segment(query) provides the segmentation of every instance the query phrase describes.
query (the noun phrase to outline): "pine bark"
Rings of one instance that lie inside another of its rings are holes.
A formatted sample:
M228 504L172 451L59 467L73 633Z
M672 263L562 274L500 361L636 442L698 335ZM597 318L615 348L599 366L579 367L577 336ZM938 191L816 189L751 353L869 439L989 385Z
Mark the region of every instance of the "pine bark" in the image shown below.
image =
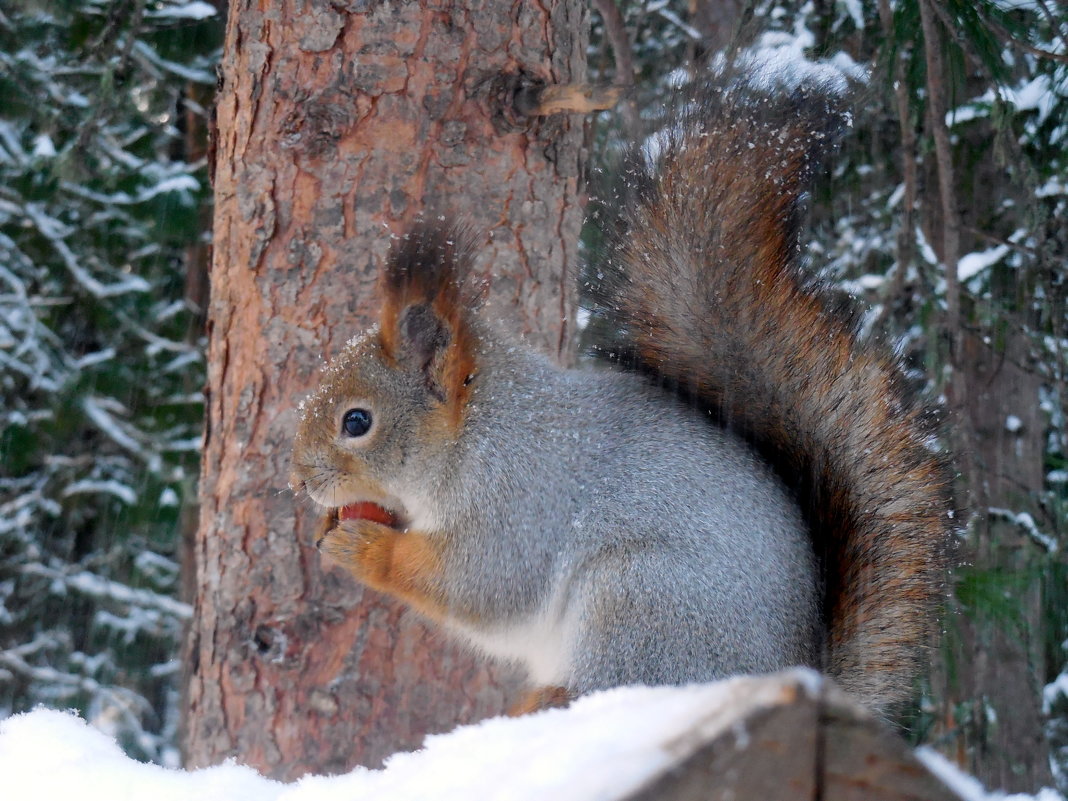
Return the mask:
M584 6L574 0L549 0L538 4L289 0L268 4L239 0L230 6L217 115L215 246L209 319L208 410L196 555L198 590L188 652L191 668L186 725L187 763L199 767L233 757L273 777L292 778L307 772L340 772L356 764L375 765L395 750L417 747L425 734L500 712L515 694L514 677L465 653L410 612L336 572L323 571L313 542L316 513L286 490L291 437L299 401L313 386L322 363L375 317L375 281L392 233L400 233L419 213L448 214L468 223L484 241L480 267L491 279L490 311L512 320L531 342L563 362L571 357L575 295L573 274L580 222L581 121L564 116L523 118L508 103L518 87L583 80L587 21Z

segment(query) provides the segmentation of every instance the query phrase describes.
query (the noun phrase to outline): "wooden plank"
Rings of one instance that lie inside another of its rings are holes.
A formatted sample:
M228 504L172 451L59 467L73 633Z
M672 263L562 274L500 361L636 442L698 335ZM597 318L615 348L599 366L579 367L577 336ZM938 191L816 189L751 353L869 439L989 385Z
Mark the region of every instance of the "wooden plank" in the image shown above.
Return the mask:
M629 797L628 801L843 801L960 801L917 760L901 737L826 680L818 681L810 674L791 672L738 682L738 696L725 711L730 720L718 714L697 721L685 735L663 746L679 756L672 766Z

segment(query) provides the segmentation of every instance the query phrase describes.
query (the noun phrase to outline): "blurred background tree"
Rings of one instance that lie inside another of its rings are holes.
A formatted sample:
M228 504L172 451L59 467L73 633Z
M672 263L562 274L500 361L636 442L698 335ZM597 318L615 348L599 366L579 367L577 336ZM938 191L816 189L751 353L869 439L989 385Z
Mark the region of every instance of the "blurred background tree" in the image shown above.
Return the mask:
M931 742L992 785L1022 790L1053 782L1068 792L1068 566L1064 555L1068 477L1065 407L1068 240L1068 6L1046 0L719 0L595 0L590 78L634 86L629 101L588 125L593 193L596 197L623 142L656 130L658 98L690 77L690 64L734 45L827 61L851 78L856 96L854 126L828 176L813 196L812 265L868 305L861 326L900 350L912 382L941 408L960 469L959 496L970 514L947 590L948 613L931 674L917 692L918 712L904 723L917 741ZM204 2L73 1L20 4L0 14L0 453L0 714L39 703L80 708L118 733L136 754L163 760L174 742L178 633L189 608L177 602L181 521L193 498L202 375L197 309L185 296L200 298L206 181L199 141L223 18ZM584 243L591 256L598 246L595 205Z
M179 599L179 531L194 498L202 415L203 354L195 294L205 205L210 197L204 161L204 98L210 97L220 33L216 9L204 2L177 0L55 0L0 5L0 716L41 704L76 708L139 757L175 764L180 637L191 608Z

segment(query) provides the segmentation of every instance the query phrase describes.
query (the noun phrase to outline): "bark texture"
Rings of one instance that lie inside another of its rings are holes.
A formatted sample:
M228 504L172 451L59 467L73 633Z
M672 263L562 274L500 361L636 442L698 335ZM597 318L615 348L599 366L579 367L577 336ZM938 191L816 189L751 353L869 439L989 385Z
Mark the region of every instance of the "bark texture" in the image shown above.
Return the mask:
M417 746L425 734L501 711L513 699L515 679L463 652L399 605L360 587L345 574L323 571L313 544L315 512L285 489L297 404L313 386L324 359L369 323L376 311L375 287L389 238L422 211L465 219L484 241L481 267L491 279L490 310L513 320L531 341L563 361L571 356L575 296L573 272L580 223L579 186L581 120L560 116L527 119L508 108L513 91L540 82L555 84L584 79L585 7L574 0L533 3L368 2L364 0L287 0L268 4L237 0L230 9L217 116L215 247L209 320L209 395L196 558L198 590L188 653L192 665L186 726L187 762L198 767L232 756L278 779L376 764L395 750Z

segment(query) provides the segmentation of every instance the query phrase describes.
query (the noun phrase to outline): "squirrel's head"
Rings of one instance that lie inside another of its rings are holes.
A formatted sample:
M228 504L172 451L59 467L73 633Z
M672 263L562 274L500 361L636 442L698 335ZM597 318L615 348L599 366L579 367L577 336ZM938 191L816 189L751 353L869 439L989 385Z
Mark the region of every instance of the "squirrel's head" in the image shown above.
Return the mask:
M400 240L390 256L383 280L385 300L378 325L348 344L325 372L319 387L304 401L293 450L291 486L342 517L368 517L403 527L429 513L425 492L446 473L448 453L463 427L472 383L476 379L478 338L473 318L474 295L465 280L470 257L466 237L447 228L422 226Z

